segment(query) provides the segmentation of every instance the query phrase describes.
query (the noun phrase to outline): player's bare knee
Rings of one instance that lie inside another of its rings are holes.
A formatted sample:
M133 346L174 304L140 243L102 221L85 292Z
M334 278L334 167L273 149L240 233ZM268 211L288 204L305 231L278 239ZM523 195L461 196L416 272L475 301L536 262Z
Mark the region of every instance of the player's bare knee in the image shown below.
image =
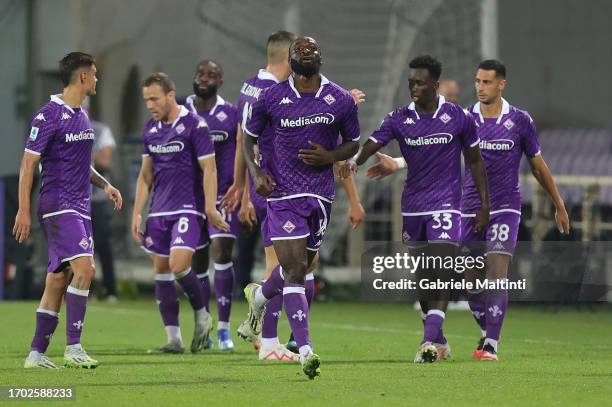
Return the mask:
M307 267L305 262L297 261L291 264L287 268L283 268L283 272L285 277L285 281L292 284L304 284L305 280L305 276L307 272Z
M171 259L169 263L171 273L176 274L183 272L188 269L191 265L191 261L185 261L182 259Z
M45 282L45 290L49 290L55 292L61 292L65 288L66 282L66 278L63 272L58 273L48 273Z

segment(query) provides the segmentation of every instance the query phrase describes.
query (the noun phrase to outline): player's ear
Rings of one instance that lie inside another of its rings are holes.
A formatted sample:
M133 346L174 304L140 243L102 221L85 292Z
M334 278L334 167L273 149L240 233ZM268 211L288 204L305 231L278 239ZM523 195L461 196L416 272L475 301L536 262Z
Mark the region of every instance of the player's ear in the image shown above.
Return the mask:
M501 79L503 80L500 80L499 86L499 90L502 91L505 89L506 83L506 79Z

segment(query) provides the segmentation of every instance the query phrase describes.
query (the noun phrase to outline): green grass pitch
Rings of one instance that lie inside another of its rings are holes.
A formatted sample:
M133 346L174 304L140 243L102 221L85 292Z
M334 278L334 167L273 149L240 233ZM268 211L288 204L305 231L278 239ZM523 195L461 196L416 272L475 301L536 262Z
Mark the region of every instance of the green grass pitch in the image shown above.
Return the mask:
M192 405L211 406L339 406L374 405L395 406L494 406L597 406L610 405L612 394L612 313L609 309L593 313L565 310L553 314L533 308L510 308L502 336L498 363L471 361L470 356L480 333L468 312L448 312L445 331L453 350L452 360L425 365L414 365L412 361L422 335L419 314L406 305L395 303L315 303L311 319L311 333L315 349L322 359L322 376L310 382L301 372L298 364L261 363L250 346L234 336L236 350L231 354L220 354L214 350L195 355L148 355L147 349L162 345L166 337L155 304L151 301L122 302L115 304L94 302L89 305L83 342L87 351L102 363L96 370L26 370L22 368L34 328L35 302L0 303L0 386L74 386L76 390L76 405L99 406L188 406ZM47 355L56 362L60 362L65 342L63 315ZM187 346L190 342L193 324L189 304L183 300L181 307L182 333ZM247 311L244 303L236 303L232 315L233 331ZM282 338L287 338L288 326L284 316L281 325Z

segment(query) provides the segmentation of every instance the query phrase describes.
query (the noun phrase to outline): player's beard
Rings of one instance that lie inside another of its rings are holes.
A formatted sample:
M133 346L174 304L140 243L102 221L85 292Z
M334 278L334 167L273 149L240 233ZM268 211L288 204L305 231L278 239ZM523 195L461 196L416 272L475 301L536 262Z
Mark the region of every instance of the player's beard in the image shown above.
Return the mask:
M206 91L204 91L200 88L198 84L194 82L193 85L193 90L195 95L203 99L208 99L215 95L216 95L218 88L216 85L210 85L208 86Z
M319 62L315 62L313 65L305 66L298 61L292 58L290 62L291 68L294 73L298 75L303 76L308 78L318 73L321 65Z

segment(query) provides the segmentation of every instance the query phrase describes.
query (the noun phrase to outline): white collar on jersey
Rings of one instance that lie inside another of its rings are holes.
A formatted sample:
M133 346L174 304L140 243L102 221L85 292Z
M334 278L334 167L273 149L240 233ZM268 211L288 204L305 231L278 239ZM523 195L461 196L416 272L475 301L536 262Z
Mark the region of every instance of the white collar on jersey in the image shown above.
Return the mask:
M502 108L500 116L497 119L496 124L500 124L501 120L504 115L509 113L510 109L510 106L508 102L503 98L502 99ZM477 102L474 106L472 110L472 112L478 114L478 115L480 119L481 123L484 123L484 119L481 112L480 107L480 102Z
M191 95L187 97L186 102L190 109L193 113L198 114L197 110L194 103L196 95ZM209 115L214 115L215 112L217 107L220 106L224 105L226 102L221 96L217 95L215 104L211 110L210 109Z
M185 106L181 105L179 107L179 114L172 124L171 127L174 128L181 118L189 114L189 111ZM162 122L160 121L157 122L157 127L161 129L162 125Z
M258 79L265 80L271 80L277 83L279 83L279 81L277 77L273 74L272 73L267 71L264 69L260 69L257 75Z
M446 103L445 97L441 95L438 95L438 106L433 116L434 120L437 116L444 103ZM417 118L417 120L420 120L420 116L416 110L415 104L416 103L412 102L411 103L408 107L409 110L413 110Z
M75 113L73 109L63 101L60 97L63 94L55 94L50 96L50 100L55 103L59 105L63 105L64 106L73 113Z
M319 88L315 96L315 99L319 97L325 85L330 83L330 82L325 76L321 74L320 76L321 78L321 83ZM288 79L289 85L296 95L297 98L301 98L300 94L295 87L293 77L290 75Z

